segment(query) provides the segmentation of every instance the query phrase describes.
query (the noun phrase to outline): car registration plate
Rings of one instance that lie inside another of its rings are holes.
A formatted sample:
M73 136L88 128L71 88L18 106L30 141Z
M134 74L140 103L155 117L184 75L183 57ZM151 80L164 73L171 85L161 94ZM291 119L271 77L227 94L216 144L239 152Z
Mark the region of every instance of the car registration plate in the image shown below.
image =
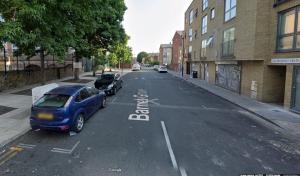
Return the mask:
M53 119L53 115L52 114L44 113L39 113L38 116L39 119L48 120L52 120Z

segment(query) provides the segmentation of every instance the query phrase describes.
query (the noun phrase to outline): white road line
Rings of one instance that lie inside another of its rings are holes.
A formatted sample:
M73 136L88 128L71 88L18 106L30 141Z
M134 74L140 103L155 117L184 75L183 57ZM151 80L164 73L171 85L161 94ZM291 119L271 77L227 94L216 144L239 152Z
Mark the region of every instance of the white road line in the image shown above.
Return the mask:
M116 101L117 97L114 97L112 101L110 102L114 103Z
M55 150L51 150L51 152L57 153L68 154L72 154L70 152L64 151Z
M72 154L73 152L77 147L80 143L80 141L79 141L71 148L73 149L68 149L54 148L50 151L52 152L59 153L68 154Z
M21 144L16 145L19 147L23 148L32 149L36 147L36 145L34 145L19 143Z
M169 137L167 131L164 121L161 121L161 124L164 134L168 149L171 159L173 166L174 169L178 170L178 167L176 159L171 145Z
M78 141L73 147L71 150L71 153L73 153L73 152L77 147L80 143L80 141Z
M180 167L180 172L181 176L187 176L186 170L182 167Z

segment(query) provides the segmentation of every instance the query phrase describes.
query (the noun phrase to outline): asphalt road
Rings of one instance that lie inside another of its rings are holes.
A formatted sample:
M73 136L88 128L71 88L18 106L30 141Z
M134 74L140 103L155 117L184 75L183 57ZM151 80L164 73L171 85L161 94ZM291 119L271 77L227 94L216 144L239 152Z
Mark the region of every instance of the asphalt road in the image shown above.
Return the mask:
M32 131L21 137L7 147L5 153L0 154L0 175L16 176L152 176L230 176L244 174L273 173L300 174L300 150L295 142L268 128L253 119L252 115L232 104L205 91L168 74L158 73L151 70L132 72L123 77L124 85L116 96L109 97L108 107L97 112L87 123L83 131L79 134L71 136L67 133L61 133L41 131ZM1 164L1 157L10 152L14 154ZM138 109L145 114L149 110L149 115L134 115ZM8 148L18 145L18 148L12 150Z

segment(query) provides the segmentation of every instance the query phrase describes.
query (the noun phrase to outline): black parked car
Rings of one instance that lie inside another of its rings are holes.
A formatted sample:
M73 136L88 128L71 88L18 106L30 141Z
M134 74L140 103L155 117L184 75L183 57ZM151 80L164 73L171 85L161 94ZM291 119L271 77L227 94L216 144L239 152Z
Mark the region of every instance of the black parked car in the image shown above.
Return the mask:
M122 82L121 77L119 73L109 72L107 72L98 77L94 84L97 89L105 91L106 95L115 95L120 88L122 88L123 80Z

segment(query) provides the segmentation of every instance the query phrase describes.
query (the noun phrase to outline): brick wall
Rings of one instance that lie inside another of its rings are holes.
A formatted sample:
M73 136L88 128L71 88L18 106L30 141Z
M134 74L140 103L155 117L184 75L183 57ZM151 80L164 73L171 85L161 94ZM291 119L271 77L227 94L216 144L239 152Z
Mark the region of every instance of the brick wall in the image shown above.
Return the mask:
M172 45L172 54L171 69L175 71L178 71L179 63L178 65L179 59L180 57L181 59L180 53L181 55L180 51L182 46L182 38L181 34L177 31L174 36L172 42L173 40Z

